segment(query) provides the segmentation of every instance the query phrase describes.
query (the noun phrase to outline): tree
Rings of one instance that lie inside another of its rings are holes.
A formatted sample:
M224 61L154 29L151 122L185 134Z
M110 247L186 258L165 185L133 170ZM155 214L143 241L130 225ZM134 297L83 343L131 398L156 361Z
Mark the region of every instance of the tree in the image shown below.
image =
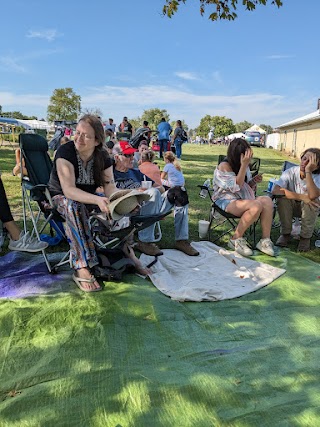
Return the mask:
M200 14L203 16L210 5L214 11L210 14L208 18L212 21L223 20L235 20L237 17L236 11L237 7L243 6L246 10L250 11L255 10L256 6L261 5L266 5L270 1L272 5L279 7L283 6L282 0L242 0L240 3L240 0L199 0L200 6ZM166 3L163 7L163 14L170 18L177 12L179 7L181 3L186 3L187 0L166 0ZM238 6L238 2L241 4Z
M47 117L48 121L61 120L76 121L80 113L81 109L81 97L74 92L72 88L62 88L60 89L55 89L50 99L50 103L47 109Z
M247 121L241 121L243 122L236 123L235 126L236 132L238 133L242 132L243 133L254 124Z
M98 107L90 108L87 107L82 109L81 114L87 114L94 115L101 118L102 120L103 114L102 112Z
M165 109L153 108L154 109L144 110L144 111L141 117L141 122L139 127L141 127L143 121L148 121L150 129L155 130L156 130L163 116L168 122L170 117L169 115Z
M207 138L208 134L211 129L214 129L214 136L217 137L226 136L230 134L235 132L235 126L233 123L232 119L221 116L213 116L207 115L201 119L200 124L197 130L198 135L204 138Z
M261 124L259 126L266 131L267 134L269 134L273 133L273 127L269 125Z

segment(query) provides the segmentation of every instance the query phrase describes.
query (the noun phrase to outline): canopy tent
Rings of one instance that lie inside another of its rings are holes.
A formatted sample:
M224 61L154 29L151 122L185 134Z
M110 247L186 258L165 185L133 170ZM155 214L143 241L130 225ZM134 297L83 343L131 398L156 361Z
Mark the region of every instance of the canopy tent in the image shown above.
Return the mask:
M253 131L260 132L262 134L266 134L266 131L259 126L255 124L254 125L247 129L245 130L248 131Z
M41 120L19 120L17 121L23 125L31 126L30 127L30 128L35 129L44 129L49 130L54 129L54 126L51 124L45 121Z
M0 117L0 122L4 124L19 126L23 126L26 129L32 129L31 126L25 123L23 123L19 120L18 119L10 118Z
M0 117L0 121L1 123L13 125L17 126L21 126L28 130L35 129L44 129L49 130L54 127L46 121L34 120L26 120L10 118Z

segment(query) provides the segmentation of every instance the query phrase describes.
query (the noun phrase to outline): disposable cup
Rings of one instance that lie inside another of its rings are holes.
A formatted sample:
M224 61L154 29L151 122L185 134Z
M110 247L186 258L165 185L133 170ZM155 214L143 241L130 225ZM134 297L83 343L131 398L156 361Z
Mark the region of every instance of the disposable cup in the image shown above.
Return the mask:
M152 181L143 180L142 182L141 180L141 188L146 189L148 189L152 187Z
M206 220L199 220L198 227L199 225L199 238L202 239L206 238L206 237L208 233L209 227L210 222Z

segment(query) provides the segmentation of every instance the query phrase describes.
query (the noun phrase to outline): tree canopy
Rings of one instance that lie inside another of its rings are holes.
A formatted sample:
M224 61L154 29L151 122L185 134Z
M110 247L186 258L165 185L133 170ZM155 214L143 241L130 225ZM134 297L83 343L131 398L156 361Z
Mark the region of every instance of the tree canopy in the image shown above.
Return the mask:
M247 121L241 121L243 122L236 123L235 126L236 132L238 133L242 132L243 133L254 124Z
M214 136L216 137L225 136L235 132L235 126L233 123L232 119L221 116L213 116L207 115L201 119L199 127L197 129L197 134L202 137L207 138L208 134L211 129L214 129Z
M261 5L265 5L269 2L273 5L277 6L279 9L283 4L281 0L212 0L199 0L200 10L200 14L204 15L209 8L213 8L213 11L209 13L208 19L212 21L223 20L235 20L237 17L236 9L242 7L249 11L255 10L256 6ZM187 2L187 0L167 0L163 8L163 14L170 18L177 12L180 5Z
M72 88L63 88L59 89L55 89L50 99L50 103L47 109L47 117L48 121L60 120L64 120L73 121L77 120L79 115L81 111L81 97L74 92Z

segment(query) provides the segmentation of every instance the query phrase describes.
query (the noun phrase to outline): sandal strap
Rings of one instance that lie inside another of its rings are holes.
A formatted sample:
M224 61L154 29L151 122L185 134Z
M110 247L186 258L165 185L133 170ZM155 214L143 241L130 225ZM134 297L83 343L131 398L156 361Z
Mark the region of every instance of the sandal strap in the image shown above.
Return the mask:
M96 282L96 278L93 276L92 275L90 279L88 279L82 278L75 275L75 278L80 282L90 283L94 283L95 280Z

